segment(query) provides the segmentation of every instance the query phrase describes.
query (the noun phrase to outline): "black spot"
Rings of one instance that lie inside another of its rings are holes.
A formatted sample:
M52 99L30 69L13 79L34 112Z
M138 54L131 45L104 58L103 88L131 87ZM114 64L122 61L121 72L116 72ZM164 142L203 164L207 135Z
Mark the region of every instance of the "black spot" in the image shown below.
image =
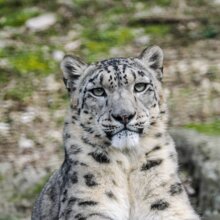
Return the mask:
M77 120L77 117L73 115L72 118L73 120Z
M77 111L77 114L80 115L81 111L80 107Z
M65 203L66 199L66 197L64 196L61 201L63 203Z
M155 125L157 123L154 121L149 124L151 125Z
M117 186L117 182L116 184L115 180L112 180L113 185Z
M88 167L88 165L82 162L80 164L81 166Z
M128 65L124 64L123 67L123 71L122 69L123 73L125 73L126 67Z
M146 153L144 154L147 156L151 153L153 152L161 149L161 146L157 145L153 148L153 149Z
M68 80L67 79L63 77L63 81L66 87L67 87L67 84ZM70 93L69 89L68 87L68 90Z
M106 163L104 164L110 163L110 160L106 154L107 153L102 152L104 153L102 153L92 152L88 154L91 155L94 159L96 161L99 163Z
M75 219L80 220L86 220L86 218L81 215L83 214L80 213L76 215L75 214Z
M138 128L138 133L141 134L143 133L143 128Z
M78 179L77 172L73 172L70 176L70 181L71 179L72 184L76 184L78 181Z
M141 171L145 171L151 169L153 167L160 165L162 163L162 159L157 159L159 160L148 160L147 163L143 164L141 170Z
M91 143L89 139L85 137L82 137L82 141L87 144L93 147L96 147L95 144Z
M95 178L93 174L88 174L84 175L86 185L90 187L93 187L98 185L98 184L95 180Z
M160 112L161 114L165 114L167 112L165 110Z
M70 197L70 199L68 201L68 206L70 207L74 206L76 202L78 199L79 198L74 197Z
M64 135L64 139L68 139L71 138L71 135L67 133Z
M156 53L154 54L150 57L149 62L154 62L152 61L158 60L159 56L159 55L160 54Z
M90 113L86 110L82 111L86 114Z
M66 188L63 193L64 196L66 196L68 191L67 190Z
M48 193L49 196L51 201L55 201L57 197L57 192L55 186L51 186L53 187L49 188Z
M145 75L143 71L138 71L138 74L143 77Z
M160 150L161 148L161 146L157 145L153 148L153 151Z
M77 154L81 152L81 148L79 146L75 145L71 145L70 150L67 152L73 154Z
M170 191L169 191L172 196L180 194L183 192L183 188L181 183L176 183L170 186Z
M94 206L98 204L97 202L93 201L82 201L84 202L79 202L78 205L81 206Z
M70 218L72 213L72 209L71 208L67 208L67 210L66 208L64 212L65 218L65 219L69 219Z
M151 209L154 210L163 210L169 207L169 203L161 199L159 200L158 200L151 205Z
M134 82L136 79L136 75L134 71L132 69L131 72L134 78Z
M96 138L100 138L102 136L98 134L95 135Z
M106 191L106 195L111 199L115 199L116 201L116 196L111 192L113 191L108 191L107 193Z
M162 133L159 133L155 134L155 137L158 138L162 136Z

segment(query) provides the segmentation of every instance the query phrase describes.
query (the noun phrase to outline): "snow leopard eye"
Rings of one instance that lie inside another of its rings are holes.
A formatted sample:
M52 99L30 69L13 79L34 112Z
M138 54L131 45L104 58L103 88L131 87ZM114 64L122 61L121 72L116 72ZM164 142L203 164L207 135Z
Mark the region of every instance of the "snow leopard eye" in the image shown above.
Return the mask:
M106 94L104 89L102 88L95 88L91 90L92 94L99 97L101 96L105 96Z
M136 85L135 83L134 90L136 93L141 92L142 92L146 89L147 85L147 83L137 83Z

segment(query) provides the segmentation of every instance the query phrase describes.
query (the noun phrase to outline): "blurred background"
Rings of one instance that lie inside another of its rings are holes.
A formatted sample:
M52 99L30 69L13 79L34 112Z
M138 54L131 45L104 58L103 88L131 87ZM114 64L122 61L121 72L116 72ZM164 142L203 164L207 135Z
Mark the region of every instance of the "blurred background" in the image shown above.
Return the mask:
M169 103L171 132L176 142L179 153L181 177L196 209L205 219L220 220L220 138L220 16L220 0L122 0L27 0L0 0L0 220L19 220L29 219L34 200L53 171L59 167L63 159L62 131L64 118L68 104L68 96L63 84L59 63L65 54L74 54L89 62L115 56L137 56L147 46L156 44L163 48L165 53L164 82Z

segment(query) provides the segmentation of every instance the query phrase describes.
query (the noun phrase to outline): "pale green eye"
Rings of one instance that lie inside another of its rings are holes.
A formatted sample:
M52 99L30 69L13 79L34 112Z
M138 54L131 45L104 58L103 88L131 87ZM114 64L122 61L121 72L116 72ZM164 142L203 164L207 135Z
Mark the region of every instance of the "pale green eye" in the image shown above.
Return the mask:
M146 89L147 85L146 83L137 83L136 85L135 83L134 90L136 92L142 92Z
M99 96L105 96L106 94L104 89L102 88L95 88L90 91L94 94L92 95Z

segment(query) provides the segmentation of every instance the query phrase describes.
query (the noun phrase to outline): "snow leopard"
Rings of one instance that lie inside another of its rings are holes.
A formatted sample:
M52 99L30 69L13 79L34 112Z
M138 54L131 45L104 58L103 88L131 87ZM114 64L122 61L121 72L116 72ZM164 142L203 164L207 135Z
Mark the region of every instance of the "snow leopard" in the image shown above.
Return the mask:
M67 112L64 124L63 138L65 155L63 165L51 177L43 189L35 203L32 214L32 220L196 220L200 219L190 204L187 194L178 175L178 158L174 143L167 130L168 113L165 94L163 87L163 61L164 55L162 49L156 45L145 49L137 56L127 58L121 57L111 58L88 64L76 56L66 55L61 62L64 83L68 91L70 103Z

